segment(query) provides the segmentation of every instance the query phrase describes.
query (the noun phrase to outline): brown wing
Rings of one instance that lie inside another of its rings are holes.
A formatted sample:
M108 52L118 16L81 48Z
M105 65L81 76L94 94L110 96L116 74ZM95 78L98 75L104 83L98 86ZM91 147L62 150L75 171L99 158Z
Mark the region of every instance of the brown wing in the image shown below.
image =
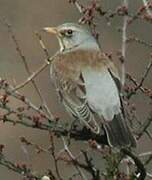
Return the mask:
M86 92L85 85L83 77L81 73L78 74L77 80L73 80L64 76L60 73L55 71L57 70L56 69L52 69L52 75L58 92L59 92L61 100L66 108L67 111L71 113L74 117L79 119L89 128L95 133L99 133L100 131L100 129L95 119L95 115L94 113L89 106L86 97Z

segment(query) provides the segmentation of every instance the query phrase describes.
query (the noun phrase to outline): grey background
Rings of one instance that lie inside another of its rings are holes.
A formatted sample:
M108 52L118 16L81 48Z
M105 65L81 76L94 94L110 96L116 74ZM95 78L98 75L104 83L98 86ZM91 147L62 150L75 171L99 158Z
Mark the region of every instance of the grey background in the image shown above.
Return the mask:
M43 62L45 56L33 32L38 31L47 26L54 26L66 22L76 22L80 16L74 6L68 4L67 0L0 0L0 17L5 17L12 25L24 54L26 55L27 61L32 71L36 70ZM53 168L52 160L49 155L41 154L37 155L32 148L27 148L28 154L24 153L23 147L19 141L19 137L24 135L31 140L45 147L50 143L47 141L48 133L12 125L0 123L0 144L5 144L5 154L10 160L18 162L24 162L31 166L35 173L44 173L44 169ZM7 28L0 23L0 77L7 79L9 82L18 84L27 78L27 74L25 70L22 62L18 56L13 43L7 31ZM122 23L122 19L118 17L111 21L111 26L108 26L106 21L102 19L98 21L99 25L98 29L101 34L100 41L104 52L114 52L121 48L121 34L116 30ZM128 71L138 79L140 79L142 73L149 60L149 55L152 49L133 43L127 49L127 62L126 66ZM53 113L68 119L68 117L62 106L58 104L56 95L52 85L49 79L49 71L47 68L36 80L38 85L49 106ZM135 21L137 22L131 25L128 33L133 34L147 41L151 42L151 34L152 26L147 23L139 21ZM149 101L144 97L139 94L132 100L137 106L138 117L139 116L141 120L147 117L147 113L149 110ZM58 48L56 38L43 33L43 38L49 51L50 55L54 54ZM22 178L9 170L0 166L0 180L7 180L11 179L15 180L19 180ZM38 105L40 103L39 99L31 85L29 85L20 91L30 98L32 102ZM137 152L142 152L147 151L152 149L152 143L143 137L138 144ZM114 10L122 1L116 0L114 1L110 0L102 0L102 6L106 9L110 9ZM88 147L88 144L77 142L70 148L75 155L80 149ZM70 174L72 168L61 163L61 174L67 178ZM132 12L141 5L141 1L130 1L130 11ZM152 89L152 71L146 80L145 85ZM62 143L56 139L57 149L62 148ZM98 166L100 167L102 163L99 157L95 157ZM11 104L16 106L16 100ZM95 153L91 152L93 157Z

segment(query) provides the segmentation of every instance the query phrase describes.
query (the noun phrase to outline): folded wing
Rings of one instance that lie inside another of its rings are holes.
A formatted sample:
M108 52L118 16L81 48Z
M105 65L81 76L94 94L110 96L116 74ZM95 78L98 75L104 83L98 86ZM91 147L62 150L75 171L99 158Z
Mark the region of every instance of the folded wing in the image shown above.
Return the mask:
M55 83L58 93L59 91L60 98L62 101L68 112L69 112L76 118L77 118L83 122L87 127L93 131L93 132L98 134L100 132L100 128L95 119L95 115L93 111L91 109L86 98L86 92L85 83L81 71L78 75L77 80L72 80L71 78L63 77L62 76L60 73L56 73L56 71L54 70L52 70L52 74L54 81L55 79Z
M119 91L121 86L118 78L114 72L107 66L105 66L100 69L100 71L97 69L93 69L90 67L86 68L83 72L83 75L86 87L86 95L88 102L89 106L103 119L104 119L103 125L105 129L107 135L108 141L111 146L118 147L123 147L130 146L134 147L136 146L136 142L126 122L125 116L123 113L123 109L120 96L120 92Z

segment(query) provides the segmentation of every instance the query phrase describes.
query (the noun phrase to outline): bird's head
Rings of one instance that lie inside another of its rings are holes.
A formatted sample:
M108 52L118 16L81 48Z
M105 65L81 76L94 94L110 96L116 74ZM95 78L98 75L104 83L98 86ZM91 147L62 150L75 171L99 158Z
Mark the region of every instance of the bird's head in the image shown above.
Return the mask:
M45 27L44 30L49 33L54 34L55 34L58 39L61 51L69 51L80 49L99 49L98 43L97 42L95 38L94 38L89 30L82 26L74 23L66 23L56 27Z

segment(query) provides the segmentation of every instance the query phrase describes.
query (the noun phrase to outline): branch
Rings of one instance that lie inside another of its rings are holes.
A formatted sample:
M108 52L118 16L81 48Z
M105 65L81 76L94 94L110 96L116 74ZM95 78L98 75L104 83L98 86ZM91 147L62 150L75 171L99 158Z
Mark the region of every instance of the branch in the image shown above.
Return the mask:
M13 31L11 24L10 24L5 20L7 19L3 19L5 25L8 29L8 31L13 41L16 48L17 53L18 53L20 58L21 58L22 61L26 71L29 77L31 74L31 72L27 62L27 60L21 49L21 48L17 39L14 32ZM45 102L41 94L41 92L39 88L37 86L34 80L35 79L31 79L31 81L38 95L41 100L42 103ZM14 90L17 90L25 86L20 86L20 85L16 87L15 86Z
M71 160L75 168L78 172L78 173L83 180L87 180L87 178L84 174L80 168L75 162L75 157L74 156L69 149L63 137L62 136L62 140L64 145L64 149L67 154Z
M140 127L138 132L138 136L137 139L141 139L140 138L147 130L150 126L152 122L152 112L149 118L147 118L147 119Z
M2 153L0 155L0 165L1 165L12 171L13 171L23 176L24 178L25 176L27 180L41 180L41 177L39 176L34 175L34 173L30 171L32 170L25 165L27 164L16 164L6 159Z
M152 67L152 59L147 66L146 69L141 78L141 80L138 86L135 88L135 93L139 88L140 90L140 86L141 88L145 80L148 75L148 74L150 71Z
M127 31L128 15L128 0L123 0L123 6L126 10L126 14L123 18L123 22L122 35L122 43L121 52L122 56L121 60L122 66L122 71L121 74L122 72L121 82L122 80L122 85L124 85L125 81L125 67L126 51L126 47L127 35Z
M134 162L137 168L137 175L139 172L139 175L138 180L144 180L146 176L146 170L144 166L138 157L136 156L130 151L126 149L121 149L121 152L128 156L132 159L133 159Z
M50 151L54 161L55 166L55 170L58 178L59 180L63 180L60 174L60 171L58 165L58 159L56 157L55 150L54 137L52 133L50 132L49 131L49 135L50 139L49 137L51 145L50 146L49 151Z
M152 18L152 13L150 9L149 8L150 2L149 2L146 0L142 0L145 8L149 16L150 15Z
M129 80L131 80L136 86L132 91L127 94L127 99L129 99L134 95L136 94L139 89L146 94L149 95L150 99L151 97L152 93L151 95L151 89L149 93L147 93L147 89L145 89L142 87L144 82L146 79L149 73L152 68L152 61L151 59L147 66L143 74L139 83L138 84L134 78L132 78L128 73L127 75Z

